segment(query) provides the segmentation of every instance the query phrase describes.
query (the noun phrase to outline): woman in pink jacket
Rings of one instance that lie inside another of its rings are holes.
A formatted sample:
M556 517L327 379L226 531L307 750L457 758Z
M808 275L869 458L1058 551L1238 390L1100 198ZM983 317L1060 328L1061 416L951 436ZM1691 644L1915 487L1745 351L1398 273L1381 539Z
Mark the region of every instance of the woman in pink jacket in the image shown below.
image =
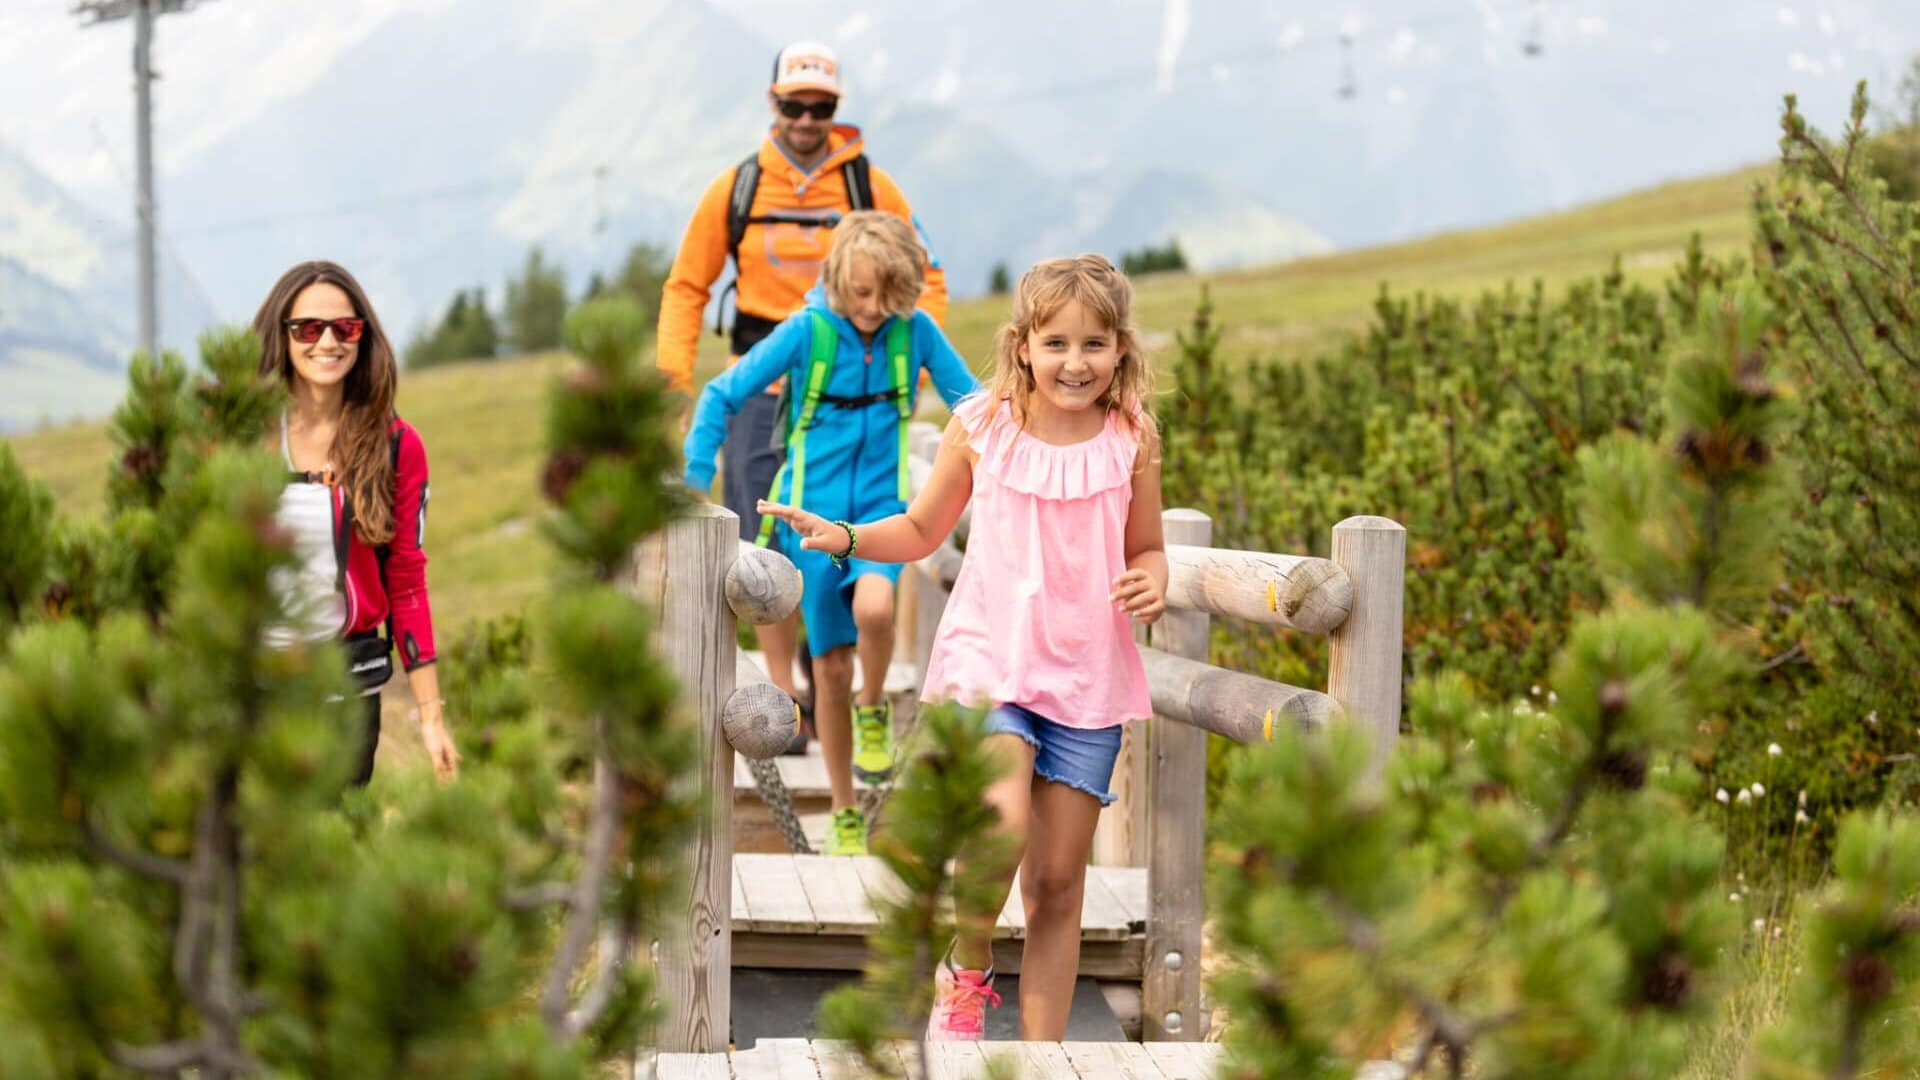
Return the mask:
M366 729L352 783L363 786L371 777L380 729L380 688L391 675L394 648L408 675L424 745L438 775L455 776L459 759L443 716L422 545L429 492L426 452L418 433L395 414L396 356L363 290L347 270L329 261L296 264L279 278L253 319L262 347L260 372L284 380L290 397L278 423L277 446L290 472L277 517L293 537L297 564L277 576L289 618L268 632L276 646L341 637L365 705Z

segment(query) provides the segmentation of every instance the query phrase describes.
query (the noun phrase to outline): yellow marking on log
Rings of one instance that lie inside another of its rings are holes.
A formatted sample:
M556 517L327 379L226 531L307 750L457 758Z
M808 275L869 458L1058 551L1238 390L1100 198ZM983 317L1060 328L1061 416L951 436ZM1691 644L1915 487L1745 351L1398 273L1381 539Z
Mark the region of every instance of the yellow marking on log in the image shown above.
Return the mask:
M1267 587L1267 600L1270 611L1277 613L1278 608L1277 597L1277 581L1269 580Z
M1272 734L1274 715L1274 711L1270 709L1265 712L1263 722L1263 737L1265 741L1270 743Z

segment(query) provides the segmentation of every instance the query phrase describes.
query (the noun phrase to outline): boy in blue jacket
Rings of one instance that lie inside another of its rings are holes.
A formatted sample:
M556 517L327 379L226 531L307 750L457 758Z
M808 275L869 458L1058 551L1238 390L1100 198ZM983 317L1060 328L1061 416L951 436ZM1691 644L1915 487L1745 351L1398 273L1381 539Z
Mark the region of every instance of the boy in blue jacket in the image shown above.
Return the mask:
M767 498L835 520L869 521L904 511L911 497L906 430L923 368L950 408L980 386L930 316L915 310L925 280L924 256L911 226L893 214L860 210L840 220L818 284L807 295L806 305L701 391L685 443L686 482L697 491L709 491L728 421L744 403L784 376L788 382L783 412L786 459ZM762 521L760 543L776 542L804 576L801 612L814 662L814 719L830 781L833 810L827 854L863 854L867 823L854 796L853 773L877 783L892 767L891 715L883 690L893 646L894 593L901 566L802 550L788 528L769 517ZM855 647L864 681L856 702L851 694Z

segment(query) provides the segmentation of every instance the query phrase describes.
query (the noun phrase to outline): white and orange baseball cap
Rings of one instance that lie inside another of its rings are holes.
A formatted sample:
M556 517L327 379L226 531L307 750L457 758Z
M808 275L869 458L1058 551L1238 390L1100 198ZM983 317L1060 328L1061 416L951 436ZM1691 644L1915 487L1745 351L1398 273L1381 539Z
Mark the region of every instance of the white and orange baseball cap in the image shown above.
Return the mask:
M837 96L841 95L840 65L836 55L827 45L812 41L799 41L786 46L776 56L772 77L772 92L782 95L808 90L824 92Z

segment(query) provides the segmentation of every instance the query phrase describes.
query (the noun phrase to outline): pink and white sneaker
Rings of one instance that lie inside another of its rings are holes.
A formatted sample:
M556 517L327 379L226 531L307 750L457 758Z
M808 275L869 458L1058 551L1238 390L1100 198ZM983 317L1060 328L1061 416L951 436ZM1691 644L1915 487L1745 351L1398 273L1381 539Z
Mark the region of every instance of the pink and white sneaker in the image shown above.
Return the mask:
M979 1041L983 1039L986 1006L999 1007L1002 998L992 989L993 972L953 968L949 962L942 962L936 971L935 998L926 1036L929 1041Z

